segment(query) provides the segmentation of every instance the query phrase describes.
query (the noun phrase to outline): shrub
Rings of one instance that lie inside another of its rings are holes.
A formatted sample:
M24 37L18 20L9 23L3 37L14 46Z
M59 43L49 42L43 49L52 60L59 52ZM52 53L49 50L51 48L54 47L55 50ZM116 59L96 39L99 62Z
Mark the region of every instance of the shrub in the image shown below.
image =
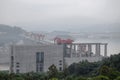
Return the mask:
M88 80L86 78L82 77L76 77L75 80Z
M120 76L119 76L114 80L120 80Z
M67 80L74 80L72 76L68 76L64 79Z
M100 76L95 77L91 80L108 80L110 79L106 76L104 76L100 75Z

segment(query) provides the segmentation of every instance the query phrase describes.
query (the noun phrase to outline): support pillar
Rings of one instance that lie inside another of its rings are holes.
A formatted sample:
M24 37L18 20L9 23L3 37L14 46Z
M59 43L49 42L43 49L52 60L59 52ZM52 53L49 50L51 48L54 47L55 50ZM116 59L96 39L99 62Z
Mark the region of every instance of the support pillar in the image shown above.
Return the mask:
M77 53L76 55L76 45L74 43L73 47L74 45L73 51L74 49L74 55L76 58Z
M107 44L105 44L104 47L104 56L107 57Z
M82 50L82 46L83 45L79 44L77 46L77 57L80 57L81 55Z
M90 44L88 44L88 53L91 53L92 51L92 45Z
M96 44L96 55L99 56L100 56L100 44Z
M69 50L70 54L70 59L72 56L72 44L70 44L70 49L69 47L70 52Z
M76 51L76 45L74 43L74 51Z

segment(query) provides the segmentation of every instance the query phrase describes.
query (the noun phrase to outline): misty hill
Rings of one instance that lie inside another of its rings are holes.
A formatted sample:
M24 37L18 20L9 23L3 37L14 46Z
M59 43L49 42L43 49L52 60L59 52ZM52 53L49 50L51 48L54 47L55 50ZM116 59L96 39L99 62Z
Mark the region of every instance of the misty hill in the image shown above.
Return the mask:
M112 32L120 32L120 24L106 24L108 25L104 24L100 24L92 25L83 24L81 28L81 26L76 26L77 28L72 29L71 32L73 29L73 33L74 31L79 32L86 32L91 33L89 32L99 33Z
M1 46L7 43L14 42L18 41L18 40L22 39L21 34L22 34L26 31L18 27L14 27L2 24L0 24L0 46Z
M26 31L20 28L15 26L13 27L7 25L1 24L0 25L0 32L5 32L11 34L20 34L24 32Z
M66 35L70 34L70 32L62 31L54 31L49 34L54 35Z

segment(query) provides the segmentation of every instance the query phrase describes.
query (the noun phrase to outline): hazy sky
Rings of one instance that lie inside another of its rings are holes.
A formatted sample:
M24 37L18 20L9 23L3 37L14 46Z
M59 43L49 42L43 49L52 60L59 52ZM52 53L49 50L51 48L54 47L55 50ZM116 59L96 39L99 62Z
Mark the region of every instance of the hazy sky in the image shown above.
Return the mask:
M89 28L91 28L91 26L100 25L101 25L120 24L120 0L0 0L0 24L5 24L14 26L14 25L22 27L29 30L43 30L47 29L47 31L50 30L77 30L84 27Z

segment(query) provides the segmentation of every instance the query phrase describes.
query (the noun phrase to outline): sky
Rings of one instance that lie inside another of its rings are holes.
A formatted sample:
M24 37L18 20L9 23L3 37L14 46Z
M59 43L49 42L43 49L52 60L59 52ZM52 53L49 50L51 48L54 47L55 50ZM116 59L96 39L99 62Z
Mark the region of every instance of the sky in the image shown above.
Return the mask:
M33 31L37 30L36 31L40 30L40 31L44 30L44 31L63 30L68 31L70 30L79 31L79 29L81 29L86 28L83 30L87 29L91 29L99 27L106 27L107 24L107 27L112 25L112 27L117 26L115 25L120 26L120 20L120 0L0 0L0 24L5 24L14 26L18 26L23 28L27 30Z

